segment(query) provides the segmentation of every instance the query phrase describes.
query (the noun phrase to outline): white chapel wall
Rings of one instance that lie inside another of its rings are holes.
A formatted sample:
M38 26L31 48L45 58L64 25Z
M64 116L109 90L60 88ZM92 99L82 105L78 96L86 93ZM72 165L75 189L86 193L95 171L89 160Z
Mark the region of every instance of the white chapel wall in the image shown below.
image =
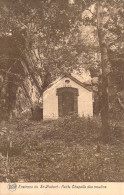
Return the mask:
M63 78L51 87L44 92L43 97L43 116L44 120L49 119L57 119L58 117L58 95L57 97L56 92L57 88L64 87L71 87L78 88L79 92L78 101L78 112L79 116L83 116L81 115L88 116L93 116L93 105L92 96L92 92L89 91L76 83L69 78ZM67 79L71 81L70 82L69 85L65 84L65 80Z

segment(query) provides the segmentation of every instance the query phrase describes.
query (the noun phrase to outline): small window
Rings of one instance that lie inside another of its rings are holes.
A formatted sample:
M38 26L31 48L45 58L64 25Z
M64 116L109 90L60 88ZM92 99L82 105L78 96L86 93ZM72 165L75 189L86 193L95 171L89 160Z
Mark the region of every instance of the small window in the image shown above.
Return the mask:
M70 80L65 80L65 83L68 84L70 83Z

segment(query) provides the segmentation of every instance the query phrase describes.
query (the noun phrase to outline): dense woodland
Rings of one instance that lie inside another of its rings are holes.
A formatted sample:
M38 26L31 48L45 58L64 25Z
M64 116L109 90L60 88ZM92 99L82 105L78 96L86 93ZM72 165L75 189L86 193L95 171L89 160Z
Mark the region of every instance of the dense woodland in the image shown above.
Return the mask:
M123 129L123 123L120 128L121 121L123 121L124 105L124 19L124 2L120 0L38 0L1 0L0 3L0 118L1 122L15 119L15 121L28 110L32 115L32 119L42 119L39 117L40 109L42 106L42 94L44 89L59 76L66 72L70 73L74 70L81 75L84 70L89 71L92 78L92 84L96 89L97 95L96 108L96 112L101 121L102 127L100 130L103 140L106 142L110 141L109 134L111 132L111 125L115 125L113 128Z

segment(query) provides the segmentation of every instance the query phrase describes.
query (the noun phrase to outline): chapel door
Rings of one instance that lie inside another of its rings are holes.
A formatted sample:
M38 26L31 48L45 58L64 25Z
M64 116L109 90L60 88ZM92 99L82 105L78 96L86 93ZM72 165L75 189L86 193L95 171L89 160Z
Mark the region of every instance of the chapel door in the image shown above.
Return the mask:
M62 116L65 116L72 112L74 112L74 93L70 92L63 92L62 95Z

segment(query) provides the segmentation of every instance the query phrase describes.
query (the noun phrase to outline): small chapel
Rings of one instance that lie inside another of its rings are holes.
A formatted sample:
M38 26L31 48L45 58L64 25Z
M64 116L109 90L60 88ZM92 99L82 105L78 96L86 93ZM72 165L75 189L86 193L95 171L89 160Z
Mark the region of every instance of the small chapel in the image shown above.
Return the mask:
M93 94L91 85L88 84L84 82L82 82L82 78L78 75L78 76L72 73L68 74L66 73L57 79L46 88L43 93L43 120L52 120L60 118L58 117L63 117L70 114L71 113L77 113L80 117L83 116L88 117L88 116L92 117L93 115Z

